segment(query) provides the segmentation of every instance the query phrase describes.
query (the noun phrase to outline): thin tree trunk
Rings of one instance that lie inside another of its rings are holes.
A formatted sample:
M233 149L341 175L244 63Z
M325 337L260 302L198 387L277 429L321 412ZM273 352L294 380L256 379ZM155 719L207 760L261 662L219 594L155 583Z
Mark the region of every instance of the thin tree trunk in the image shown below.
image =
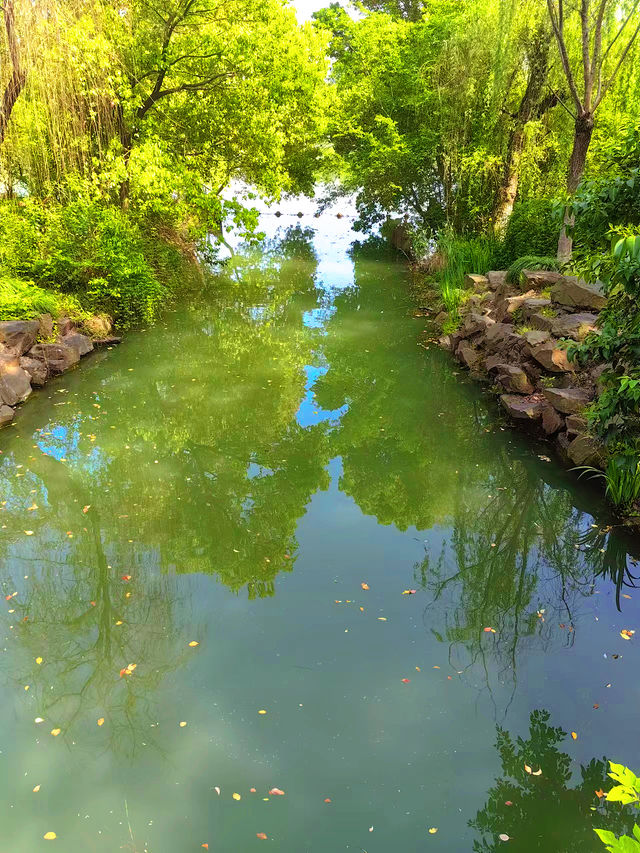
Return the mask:
M11 113L26 81L26 73L21 69L18 42L15 30L15 21L13 0L7 0L4 7L4 18L8 47L12 65L12 75L5 87L0 108L0 145L4 141Z
M518 190L520 173L520 163L524 146L524 125L519 125L510 136L502 183L498 192L498 196L493 218L494 222L494 228L497 234L503 233L511 216Z
M572 197L575 193L583 175L588 151L593 133L594 125L593 114L586 113L579 116L575 122L574 142L567 175L567 193ZM564 219L560 234L558 246L558 262L567 263L571 258L573 242L572 231L576 219L568 206L565 210Z
M118 130L123 151L123 156L125 171L125 178L120 182L119 193L119 199L122 210L128 210L129 206L130 182L129 171L132 148L132 135L126 124L122 105L118 103L117 110L117 122Z

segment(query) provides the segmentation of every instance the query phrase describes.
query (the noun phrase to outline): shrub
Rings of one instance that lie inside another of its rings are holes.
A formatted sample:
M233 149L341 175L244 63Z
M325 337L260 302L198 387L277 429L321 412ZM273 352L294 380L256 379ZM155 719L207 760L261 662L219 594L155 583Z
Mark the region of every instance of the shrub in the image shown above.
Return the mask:
M554 203L548 200L531 200L516 204L510 218L497 254L498 265L502 268L506 268L516 260L524 255L545 256L552 256L556 254L560 224L558 212Z
M510 265L507 272L507 281L512 284L520 284L523 270L553 270L558 271L560 268L556 258L550 256L544 257L528 255L519 258Z
M63 313L68 316L81 318L83 313L78 302L74 298L41 288L28 281L0 275L0 320L17 319L31 319L47 312L55 317Z

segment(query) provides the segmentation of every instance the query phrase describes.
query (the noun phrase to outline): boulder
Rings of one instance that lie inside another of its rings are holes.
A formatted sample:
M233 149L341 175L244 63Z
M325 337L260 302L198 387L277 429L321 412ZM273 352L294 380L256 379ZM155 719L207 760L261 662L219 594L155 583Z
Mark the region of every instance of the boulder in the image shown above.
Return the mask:
M497 380L509 391L524 395L531 395L534 389L526 373L519 366L508 364L500 364L495 367L497 375Z
M509 324L495 323L487 328L485 336L486 343L493 346L498 345L509 338L513 335L513 326Z
M489 287L489 281L487 277L483 275L469 274L464 277L464 286L469 289L473 289L477 292L486 291Z
M526 287L540 290L555 285L559 280L563 278L562 274L558 272L549 270L523 270L521 274L521 280Z
M79 357L81 357L87 354L93 350L93 344L90 338L77 332L71 332L61 337L61 343L70 348L77 350Z
M557 373L574 371L574 367L568 360L566 351L556 346L556 342L551 339L537 346L529 348L529 353L531 357L544 367L548 371Z
M80 358L78 350L61 343L41 343L35 345L30 351L29 356L34 359L43 362L49 375L56 375L62 373L79 362Z
M563 463L567 465L571 464L571 460L568 454L568 448L571 442L571 440L566 431L561 431L556 436L555 442L558 454Z
M501 403L508 413L514 418L520 420L536 421L540 420L545 407L544 401L536 396L525 397L505 394L500 397Z
M581 388L545 388L543 394L550 404L557 410L565 414L579 414L588 404L592 400L592 395L587 391Z
M518 310L519 310L526 301L536 296L536 291L531 290L526 293L514 296L503 298L496 306L496 319L499 321L509 318Z
M54 330L54 322L50 313L44 313L39 318L39 335L44 338L48 338L52 337Z
M102 339L94 339L93 342L94 347L101 346L110 346L117 345L121 343L123 339L119 336L109 336Z
M567 433L574 435L585 433L587 429L587 421L583 416L576 414L570 414L566 420L566 425Z
M465 317L461 330L463 336L468 337L479 332L486 332L489 327L495 325L495 321L484 315L472 312Z
M553 322L552 331L556 337L571 338L577 341L583 341L590 332L597 331L596 324L598 317L591 313L575 313L560 316Z
M601 283L591 284L582 279L572 276L565 276L553 287L551 295L554 303L570 307L591 309L599 311L606 305L606 297Z
M6 405L0 405L0 427L1 427L9 423L13 420L15 414L14 409Z
M603 446L597 440L590 436L584 435L579 435L570 442L567 448L567 454L569 459L576 466L588 465L600 468L604 466L605 462L605 454Z
M553 435L559 432L565 425L565 421L552 405L544 406L541 421L542 428L546 435Z
M462 341L458 346L456 352L456 356L460 362L466 365L471 371L477 366L479 359L479 355L476 349L466 341Z
M30 376L20 367L18 357L7 353L0 353L0 402L12 406L25 400L31 392Z
M538 297L527 298L523 303L521 307L523 317L526 321L534 314L538 313L541 309L546 308L551 306L551 300L546 298Z
M57 329L60 336L64 336L74 330L75 326L74 322L70 318L66 317L59 317L56 323Z
M449 313L445 311L440 311L436 316L434 322L442 326L446 322L448 321L449 317Z
M527 344L531 347L539 346L541 344L549 340L550 334L545 331L533 330L523 333L523 336Z
M451 336L447 335L439 337L438 342L439 346L446 350L451 351L452 347L451 340Z
M486 276L489 284L490 289L495 291L502 285L506 284L507 271L489 271Z
M529 323L534 329L544 331L551 332L553 327L555 317L549 317L540 313L536 313L529 316L528 321Z
M485 361L485 369L490 372L503 362L503 357L499 354L495 354L487 357Z
M40 325L38 320L26 321L10 321L0 322L0 341L9 353L18 356L22 355L33 346L36 340L39 330Z
M43 362L28 356L22 356L19 360L20 367L29 374L32 386L43 386L46 382L48 378L48 370Z
M111 333L112 325L110 318L106 315L95 315L89 317L83 321L83 327L86 332L93 337L101 339L107 337Z

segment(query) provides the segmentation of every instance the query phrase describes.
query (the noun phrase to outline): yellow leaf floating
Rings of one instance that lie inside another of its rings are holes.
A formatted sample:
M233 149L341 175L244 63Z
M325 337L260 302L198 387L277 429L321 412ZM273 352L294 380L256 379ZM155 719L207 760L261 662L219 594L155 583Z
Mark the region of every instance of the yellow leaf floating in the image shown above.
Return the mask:
M58 837L57 836L55 832L49 831L51 832L48 832L43 836L44 840L54 840Z
M241 800L241 795L238 793L233 793L232 798L237 801Z
M192 641L187 644L191 647L196 647L200 644L196 641Z
M98 726L102 726L104 724L105 720L105 719L101 717L97 720L97 724Z
M432 827L428 829L429 834L435 834L438 832L438 828L436 827Z
M626 640L630 640L635 633L635 630L623 629L620 633L621 637Z
M187 722L185 721L181 721L179 724L180 727L185 727L187 726Z
M257 712L261 715L266 715L267 713L267 711L263 709L262 709Z
M41 657L36 657L35 660L36 664L41 665L43 661L43 658Z
M33 788L33 792L36 793L40 791L40 787L42 787L38 784Z
M577 740L578 738L578 736L576 732L572 731L571 734L571 736L573 740Z
M55 737L56 737L61 733L61 729L59 728L55 728L51 730L51 735Z

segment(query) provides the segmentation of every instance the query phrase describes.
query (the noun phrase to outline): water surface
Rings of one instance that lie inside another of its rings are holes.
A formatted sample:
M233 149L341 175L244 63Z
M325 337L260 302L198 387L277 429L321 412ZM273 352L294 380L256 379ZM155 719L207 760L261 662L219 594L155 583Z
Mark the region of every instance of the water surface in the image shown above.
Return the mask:
M242 251L217 280L170 312L155 328L130 334L120 349L96 354L33 398L0 438L2 591L6 598L2 627L0 740L2 849L23 853L51 844L67 853L120 851L240 853L264 844L282 853L353 851L598 851L593 825L622 830L628 822L617 810L607 814L595 791L606 785L606 757L640 768L636 724L639 696L637 640L619 635L637 624L635 543L611 525L600 500L549 461L549 450L504 427L494 402L438 349L426 348L405 268L386 254L356 246L347 220L271 218L264 251Z

